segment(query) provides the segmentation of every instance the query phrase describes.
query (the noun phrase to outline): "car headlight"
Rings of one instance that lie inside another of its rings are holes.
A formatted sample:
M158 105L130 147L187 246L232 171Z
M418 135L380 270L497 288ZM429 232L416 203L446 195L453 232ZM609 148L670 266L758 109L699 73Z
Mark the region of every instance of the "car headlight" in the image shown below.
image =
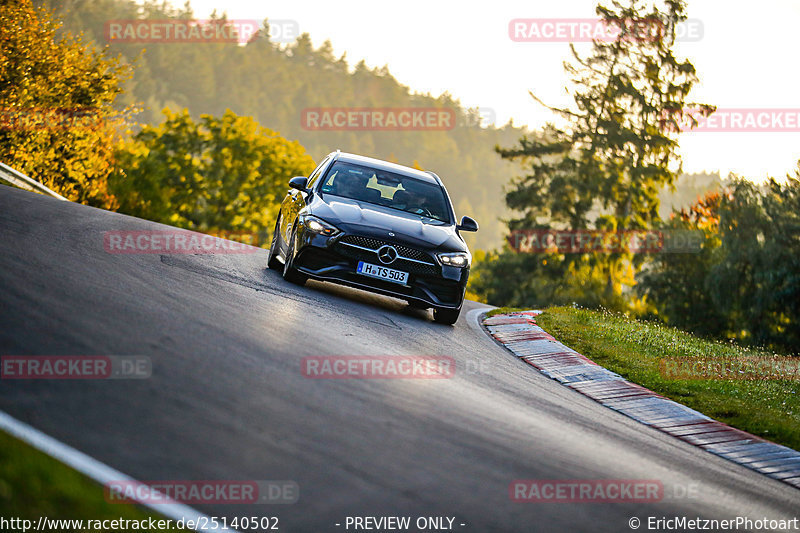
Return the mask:
M437 255L441 263L446 266L462 267L466 267L470 265L471 258L469 254L464 252L457 252L453 253L442 253Z
M327 236L333 235L339 232L338 228L316 217L310 216L306 216L303 220L305 227L311 232Z

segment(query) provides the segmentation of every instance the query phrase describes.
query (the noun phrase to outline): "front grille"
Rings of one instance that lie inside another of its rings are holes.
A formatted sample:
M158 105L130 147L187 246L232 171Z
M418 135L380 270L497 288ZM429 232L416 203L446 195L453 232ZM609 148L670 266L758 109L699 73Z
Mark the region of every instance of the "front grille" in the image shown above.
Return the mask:
M339 241L336 247L337 251L343 255L357 260L381 264L377 257L377 251L380 247L388 244L396 249L400 257L395 262L386 266L403 270L413 274L426 275L438 275L440 270L429 255L419 250L405 246L372 238L352 235L345 235ZM425 264L404 260L403 257L425 262ZM370 249L370 251L346 245L348 244Z
M398 251L399 255L413 259L433 264L432 260L428 254L419 250L405 246L383 241L377 239L366 237L352 235L348 235L341 238L339 242L351 244L375 250L379 249L382 245L391 245Z

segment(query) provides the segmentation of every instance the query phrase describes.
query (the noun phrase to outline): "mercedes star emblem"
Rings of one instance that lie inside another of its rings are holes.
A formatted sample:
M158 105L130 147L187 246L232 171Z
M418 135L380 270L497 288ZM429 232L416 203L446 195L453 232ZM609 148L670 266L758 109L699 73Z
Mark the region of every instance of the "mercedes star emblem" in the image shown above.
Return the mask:
M384 264L389 264L393 263L396 259L398 255L397 250L393 247L389 245L384 245L377 250L377 254L380 261Z

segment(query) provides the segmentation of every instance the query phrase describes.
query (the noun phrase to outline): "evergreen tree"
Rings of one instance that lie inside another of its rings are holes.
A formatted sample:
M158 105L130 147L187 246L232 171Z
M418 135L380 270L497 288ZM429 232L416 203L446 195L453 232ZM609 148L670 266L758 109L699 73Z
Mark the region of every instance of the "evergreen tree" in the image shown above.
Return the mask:
M673 55L677 25L687 19L683 0L665 0L649 6L642 0L630 0L624 4L615 0L610 7L599 5L596 11L606 25L620 29L614 40L594 40L591 53L584 58L572 47L573 63L565 63L565 70L571 77L574 106L570 109L548 107L561 119L560 124L549 124L542 137L522 137L517 147L497 150L503 158L520 162L527 167L526 175L514 180L506 196L507 205L519 215L508 222L510 231L529 228L592 229L611 231L652 228L658 221L659 193L665 186L671 186L681 170L676 123L690 107L693 119L713 112L712 106L690 103L687 96L698 78L691 62ZM546 259L547 268L542 268L542 261L528 261L530 270L518 274L522 277L539 277L555 284L564 283L563 273L587 269L586 278L595 280L599 273L606 280L601 301L610 306L618 306L625 286L634 284L633 275L644 259L622 252L558 255ZM598 301L598 296L586 296L585 301Z

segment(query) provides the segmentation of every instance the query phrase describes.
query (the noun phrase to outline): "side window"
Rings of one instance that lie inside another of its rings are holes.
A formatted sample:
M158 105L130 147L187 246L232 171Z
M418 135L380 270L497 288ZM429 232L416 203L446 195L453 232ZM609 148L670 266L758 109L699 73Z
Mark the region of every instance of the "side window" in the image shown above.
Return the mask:
M323 173L323 172L331 158L330 156L327 156L319 166L314 170L309 178L307 186L308 189L312 189L318 179Z

